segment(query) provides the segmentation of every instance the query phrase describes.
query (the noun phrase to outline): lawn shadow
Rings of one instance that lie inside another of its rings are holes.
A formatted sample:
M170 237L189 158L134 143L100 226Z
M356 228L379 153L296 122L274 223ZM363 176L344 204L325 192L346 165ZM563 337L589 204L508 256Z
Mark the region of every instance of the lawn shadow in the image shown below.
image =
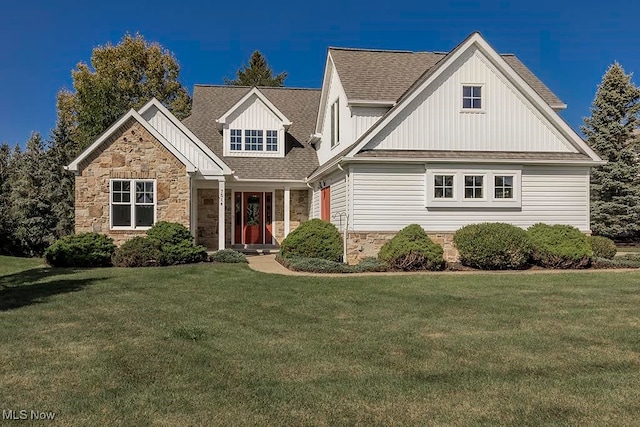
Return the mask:
M0 277L0 311L5 311L18 308L29 305L45 302L47 298L58 294L76 292L97 281L106 279L104 278L62 278L39 283L43 279L72 274L77 271L72 269L33 268L28 270Z

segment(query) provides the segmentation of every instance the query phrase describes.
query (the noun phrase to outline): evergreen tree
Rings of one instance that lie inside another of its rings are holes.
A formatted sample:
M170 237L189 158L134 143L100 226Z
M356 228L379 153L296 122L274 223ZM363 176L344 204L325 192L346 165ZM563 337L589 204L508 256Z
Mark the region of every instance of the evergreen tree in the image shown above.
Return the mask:
M237 72L236 80L232 80L225 78L225 84L229 85L244 86L257 86L280 87L284 86L284 81L288 75L285 71L273 77L273 72L266 59L260 51L254 51L250 59L248 67L244 65Z
M156 43L149 43L139 34L132 36L127 33L117 46L109 45L96 47L92 52L91 65L81 62L72 73L74 92L62 90L58 96L58 116L61 120L74 123L77 128L72 131L81 150L91 144L98 136L131 108L137 109L141 107L153 97L162 102L179 120L190 115L191 99L187 91L178 80L180 68L174 56Z
M11 206L10 211L15 223L14 237L19 244L15 251L22 255L31 256L40 256L49 245L55 240L52 231L55 227L55 219L51 212L51 205L47 189L47 184L50 177L49 169L44 145L41 137L38 133L34 133L27 142L25 152L20 152L18 147L13 155L9 178L10 191L9 196Z
M635 142L634 131L639 124L640 98L640 89L636 87L618 62L609 67L598 87L591 109L591 116L583 120L585 124L582 129L590 146L608 163L593 169L591 175L591 219L592 229L595 234L605 236L618 241L626 241L640 238L640 189L638 156L635 151Z
M14 254L14 248L15 244L14 237L14 223L10 208L10 190L9 179L12 156L10 148L5 142L0 147L0 254L6 255L10 255Z
M52 232L55 237L59 238L74 232L74 221L75 215L74 202L75 180L73 173L67 171L63 168L72 161L77 151L77 144L72 138L70 124L62 120L58 120L56 127L53 131L46 158L49 176L46 192L50 199L51 213L54 217L55 226Z

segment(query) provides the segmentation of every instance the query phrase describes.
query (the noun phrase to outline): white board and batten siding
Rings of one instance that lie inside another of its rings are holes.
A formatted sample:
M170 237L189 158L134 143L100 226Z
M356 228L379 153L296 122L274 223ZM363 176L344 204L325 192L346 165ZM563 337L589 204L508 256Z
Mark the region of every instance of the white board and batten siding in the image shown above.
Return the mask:
M353 106L351 110L353 125L352 127L353 131L352 141L357 140L361 136L390 109L387 107L357 107Z
M224 127L224 156L245 156L249 155L252 157L284 157L284 126L282 120L257 96L255 95L250 97L231 114ZM244 130L263 130L263 144L266 144L266 130L278 130L278 151L269 152L265 151L251 151L249 154L243 151L237 152L230 150L230 129L237 129L242 131L243 145L245 136Z
M428 231L453 232L468 224L484 222L505 222L525 228L539 222L551 224L566 224L574 226L585 232L589 232L589 169L585 167L539 166L524 166L522 170L522 208L441 208L431 209L425 206L426 190L425 165L361 165L352 167L351 178L353 182L352 204L354 217L351 225L355 231L397 231L412 223L417 223Z
M392 121L366 145L365 149L408 150L512 151L525 152L578 152L550 122L490 61L482 52L472 48L446 70ZM482 86L482 108L478 110L462 108L463 85Z
M330 63L330 71L329 86L327 91L326 104L324 108L321 127L321 140L316 147L319 164L323 164L334 156L355 140L352 139L353 134L351 113L347 103L347 97L334 65ZM339 131L339 143L331 148L331 108L336 100L339 100L339 110L340 120Z
M221 173L221 167L211 160L210 156L205 153L167 117L159 110L154 106L143 113L143 118L167 140L172 145L200 170L204 173L210 172Z

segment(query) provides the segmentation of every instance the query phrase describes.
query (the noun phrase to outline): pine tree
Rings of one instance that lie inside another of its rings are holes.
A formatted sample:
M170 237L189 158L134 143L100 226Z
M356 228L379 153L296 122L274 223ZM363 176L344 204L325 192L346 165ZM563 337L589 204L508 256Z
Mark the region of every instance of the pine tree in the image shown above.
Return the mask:
M52 214L55 220L55 226L52 232L55 237L59 238L74 232L74 220L75 216L74 203L75 180L73 173L66 171L64 166L69 164L75 156L78 149L77 144L72 137L70 124L60 118L53 132L46 155L49 177L46 192L48 196Z
M15 244L14 233L14 222L10 208L10 189L9 178L12 158L12 154L9 146L5 142L0 147L0 254L7 255L12 255L15 253L14 248Z
M10 190L9 197L11 206L10 211L15 223L14 237L20 245L15 249L19 254L29 256L40 256L49 245L55 240L52 231L55 227L55 218L52 214L51 205L47 191L47 184L50 177L49 168L42 138L38 133L34 133L28 141L24 152L14 151L9 177Z
M640 89L635 86L631 80L632 75L626 75L620 64L616 62L605 73L598 88L591 109L591 116L584 119L582 130L590 146L608 163L593 169L591 175L591 223L594 234L605 236L618 241L628 241L640 238L640 182L639 177L640 169L636 152L634 132L639 123L640 99Z
M266 59L260 51L254 51L250 59L248 66L243 65L237 72L236 80L232 80L225 78L225 84L229 85L244 86L257 86L280 87L284 86L284 81L288 75L285 71L273 77L273 72Z

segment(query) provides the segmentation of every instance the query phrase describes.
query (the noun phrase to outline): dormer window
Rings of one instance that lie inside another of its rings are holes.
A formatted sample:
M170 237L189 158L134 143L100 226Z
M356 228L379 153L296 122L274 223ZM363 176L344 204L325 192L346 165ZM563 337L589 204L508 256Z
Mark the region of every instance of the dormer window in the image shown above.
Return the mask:
M267 130L266 133L266 150L269 151L278 151L278 135L277 137L278 132L274 130Z
M233 129L231 130L230 131L230 149L234 151L242 150L242 131L238 129Z
M277 153L279 149L278 142L278 130L250 129L229 129L229 147L231 152L238 154L246 152L257 153L263 152Z
M245 130L245 151L263 151L263 130Z

